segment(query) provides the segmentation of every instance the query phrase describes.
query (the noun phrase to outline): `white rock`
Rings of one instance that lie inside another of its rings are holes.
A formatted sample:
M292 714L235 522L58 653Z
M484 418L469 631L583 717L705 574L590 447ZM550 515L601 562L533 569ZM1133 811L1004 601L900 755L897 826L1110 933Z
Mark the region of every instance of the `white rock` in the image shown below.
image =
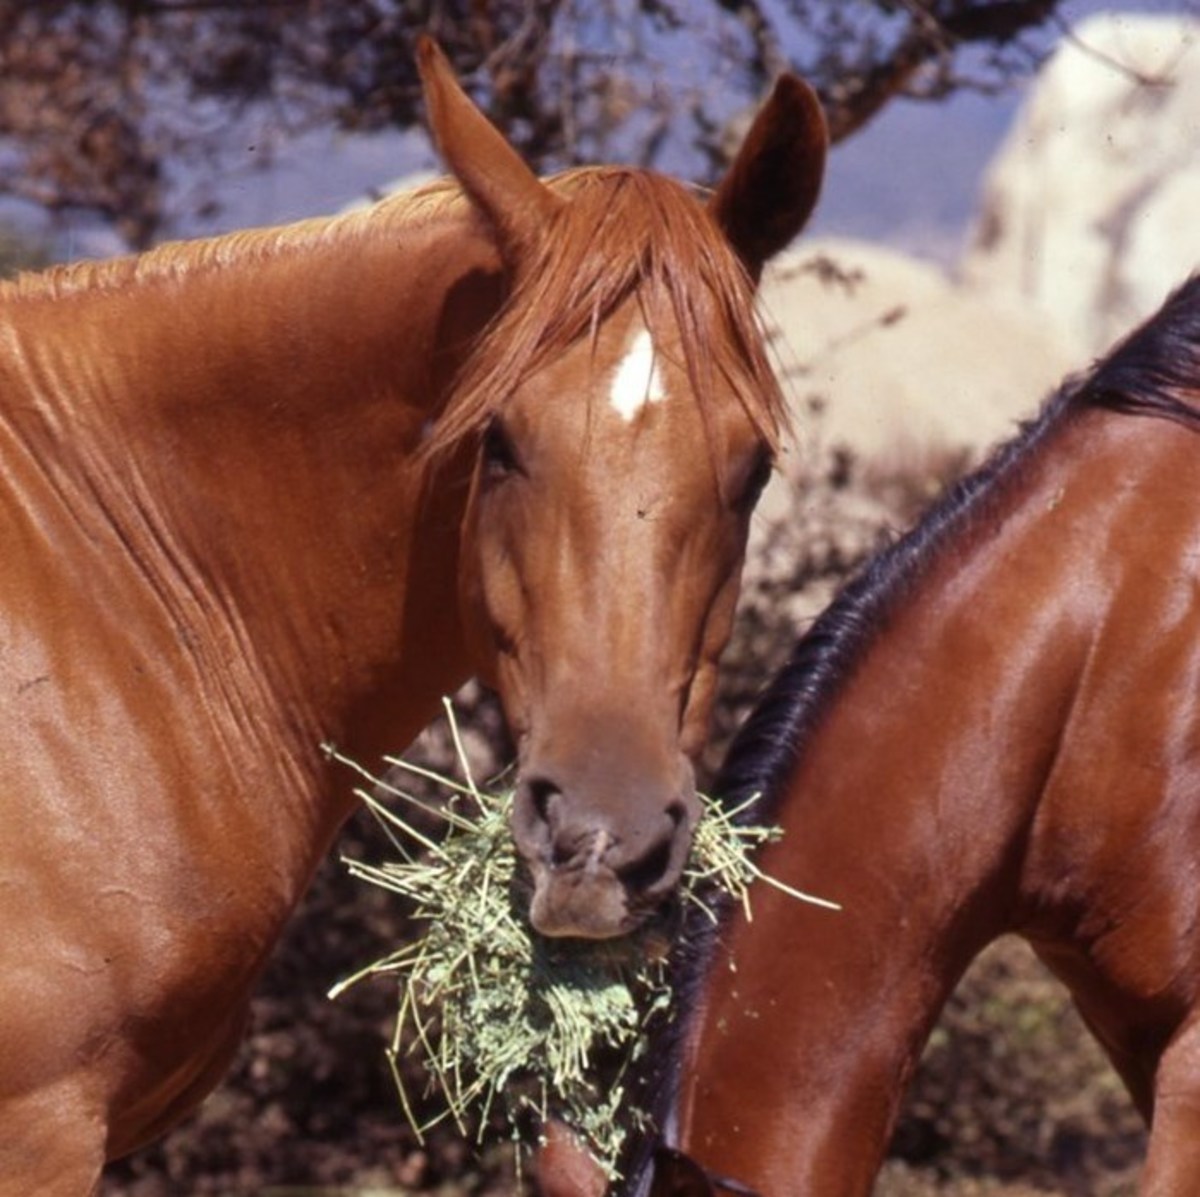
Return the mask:
M986 176L978 224L962 267L965 279L1030 301L1060 323L1069 339L1089 356L1101 353L1119 336L1156 309L1172 288L1200 266L1200 20L1170 15L1104 15L1081 23L1074 41L1065 41L1044 69Z
M785 471L798 479L811 463L811 452L845 451L860 469L883 478L919 474L946 476L982 457L990 447L1014 433L1021 418L1031 415L1067 372L1084 364L1048 323L1011 299L954 284L938 267L875 245L834 239L808 243L769 269L764 280L762 302L779 369L792 404L800 445ZM815 263L831 260L849 281L823 283Z

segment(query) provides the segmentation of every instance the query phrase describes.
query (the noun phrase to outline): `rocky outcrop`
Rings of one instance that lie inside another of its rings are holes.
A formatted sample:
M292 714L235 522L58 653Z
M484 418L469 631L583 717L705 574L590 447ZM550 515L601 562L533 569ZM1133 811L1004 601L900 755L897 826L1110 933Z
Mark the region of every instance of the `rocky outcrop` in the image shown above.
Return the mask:
M1036 411L1044 396L1079 361L1056 331L1016 301L955 284L939 267L876 245L842 240L811 242L770 269L763 285L762 304L780 375L793 404L800 450L786 461L786 472L797 479L811 466L812 451L853 459L864 474L885 484L891 477L917 475L943 480L978 459L989 447L1012 434L1021 418Z
M1061 325L1067 337L1087 355L1097 355L1134 324L1154 312L1170 290L1200 266L1200 21L1180 15L1098 15L1079 26L1073 39L1065 40L1041 73L986 177L977 224L962 268L966 280L1032 304Z

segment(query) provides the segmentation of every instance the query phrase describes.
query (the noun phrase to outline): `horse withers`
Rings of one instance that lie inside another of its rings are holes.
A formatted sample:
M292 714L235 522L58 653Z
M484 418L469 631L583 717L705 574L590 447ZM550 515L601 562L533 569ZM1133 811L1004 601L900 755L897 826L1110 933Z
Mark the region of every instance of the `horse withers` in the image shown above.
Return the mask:
M219 1080L240 1036L250 991L286 919L353 803L351 784L320 751L325 742L366 761L408 742L473 671L496 684L521 752L515 835L534 879L533 920L545 934L614 936L637 924L674 886L696 814L689 759L702 740L718 654L728 633L750 511L780 434L783 407L753 318L753 283L764 261L800 228L817 194L826 141L818 104L798 80L782 79L711 203L661 176L603 167L540 182L467 99L435 47L423 44L422 69L433 129L455 179L352 215L158 249L138 258L66 267L0 287L0 842L0 1195L74 1197L95 1192L103 1163L164 1132Z
M779 821L785 834L759 861L774 877L839 900L840 914L802 906L767 888L755 893L753 922L738 916L690 962L691 1010L658 1083L664 1095L663 1124L676 1151L662 1151L654 1182L645 1163L630 1190L682 1197L749 1191L765 1197L850 1197L871 1192L901 1100L937 1016L972 958L1002 933L1020 934L1064 984L1151 1127L1140 1197L1190 1197L1200 1191L1200 470L1200 280L1197 276L1083 380L1068 384L1018 437L868 566L805 636L734 743L717 790L734 802L761 793L756 818Z

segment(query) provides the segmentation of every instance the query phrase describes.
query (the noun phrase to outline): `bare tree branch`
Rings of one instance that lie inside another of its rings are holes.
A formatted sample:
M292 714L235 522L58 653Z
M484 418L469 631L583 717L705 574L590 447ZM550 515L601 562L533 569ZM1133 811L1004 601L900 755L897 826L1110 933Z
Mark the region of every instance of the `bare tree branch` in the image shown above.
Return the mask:
M181 171L197 178L231 156L229 129L257 126L256 145L316 126L364 131L410 127L422 119L412 49L417 32L428 30L440 39L474 94L528 158L543 170L611 156L671 167L708 182L720 167L724 129L739 111L753 104L780 70L797 68L822 92L835 140L852 135L898 95L941 96L965 84L953 65L968 45L1007 49L1056 13L1057 0L777 0L470 0L69 0L0 0L0 132L6 140L0 192L31 199L49 209L82 208L109 222L134 247L149 244L179 211ZM994 66L993 80L1022 67L1012 59Z

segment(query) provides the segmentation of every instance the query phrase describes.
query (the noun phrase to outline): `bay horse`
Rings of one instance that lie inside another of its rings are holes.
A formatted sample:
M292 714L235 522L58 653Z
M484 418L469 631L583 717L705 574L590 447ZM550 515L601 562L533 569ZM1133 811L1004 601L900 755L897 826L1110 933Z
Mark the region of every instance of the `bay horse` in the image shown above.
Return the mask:
M439 700L475 672L497 688L519 749L521 782L513 833L534 877L533 919L543 933L608 937L634 926L675 884L697 812L690 760L703 741L718 655L729 632L750 513L783 429L783 406L754 315L754 284L765 261L799 231L816 199L827 142L816 97L795 77L781 78L711 200L647 171L593 167L541 182L469 100L430 41L419 55L431 125L453 180L351 215L161 248L136 258L59 268L0 287L0 898L0 1196L78 1197L96 1192L103 1164L165 1132L219 1080L240 1037L251 989L288 916L352 806L351 782L321 751L328 742L365 761L407 743L437 712Z
M758 861L767 874L842 903L841 913L817 910L762 886L754 893L752 922L735 912L721 933L693 949L688 992L670 1063L657 1079L670 1148L637 1170L629 1191L681 1197L748 1192L767 1197L849 1197L868 1193L881 1166L902 1096L937 1017L970 961L997 936L1018 933L1064 984L1151 1127L1140 1197L1189 1197L1200 1192L1200 275L1082 379L1068 382L1018 436L868 565L803 637L735 740L714 790L733 803L761 794L754 817L784 828Z

